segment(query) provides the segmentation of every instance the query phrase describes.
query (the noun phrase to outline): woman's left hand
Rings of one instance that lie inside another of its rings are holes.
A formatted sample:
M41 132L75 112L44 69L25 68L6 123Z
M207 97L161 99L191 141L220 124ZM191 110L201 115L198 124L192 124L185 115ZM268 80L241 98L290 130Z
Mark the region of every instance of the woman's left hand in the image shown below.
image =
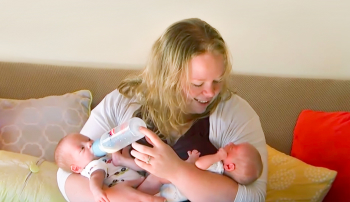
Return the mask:
M154 133L148 129L140 126L140 132L144 134L147 140L153 147L153 148L134 142L132 146L134 150L131 151L131 155L135 157L135 161L138 166L147 171L161 178L165 179L170 180L169 178L173 177L178 170L179 167L185 162L181 159L178 156L170 146L166 144Z

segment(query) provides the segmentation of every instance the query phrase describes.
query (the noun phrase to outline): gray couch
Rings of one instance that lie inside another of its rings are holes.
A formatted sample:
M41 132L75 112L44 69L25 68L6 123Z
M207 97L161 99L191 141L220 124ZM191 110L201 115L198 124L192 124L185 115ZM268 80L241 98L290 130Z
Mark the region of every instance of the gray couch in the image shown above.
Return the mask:
M262 76L240 75L232 75L230 82L232 88L242 97L248 101L260 117L267 142L272 147L286 154L290 154L293 137L293 131L296 121L301 110L306 109L329 111L350 111L350 80L313 79L273 77ZM107 94L117 87L122 78L129 74L135 73L139 70L128 70L127 66L116 67L116 69L104 68L74 67L50 65L0 62L0 98L22 99L35 98L39 98L51 95L59 95L83 89L87 89L91 91L93 96L92 108L98 104L103 98Z
M350 80L314 79L290 78L258 76L240 75L233 75L231 80L232 88L242 97L248 101L260 117L267 141L269 145L287 154L290 153L293 136L293 131L296 121L301 110L306 109L329 111L350 111ZM88 89L92 92L93 96L92 108L98 104L103 98L107 94L116 88L122 78L129 74L137 73L137 70L128 70L126 66L122 66L118 69L102 68L89 68L48 65L17 63L12 63L0 62L0 69L1 74L0 85L0 98L26 99L31 98L38 98L56 94L58 95L82 89Z

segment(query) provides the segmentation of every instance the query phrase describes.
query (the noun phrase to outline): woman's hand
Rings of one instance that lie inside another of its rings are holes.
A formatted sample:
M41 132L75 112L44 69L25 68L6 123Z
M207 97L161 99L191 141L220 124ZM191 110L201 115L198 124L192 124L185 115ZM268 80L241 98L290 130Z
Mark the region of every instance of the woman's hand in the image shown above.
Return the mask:
M153 147L153 148L136 143L136 142L132 143L133 150L131 151L131 155L135 157L135 161L137 165L149 172L161 178L167 179L167 180L171 181L170 178L174 176L180 166L185 162L181 159L178 156L169 145L165 144L157 135L148 129L140 126L140 132L144 133L146 139Z
M103 188L98 187L98 188L96 187L95 189L91 190L93 194L94 198L95 201L98 202L110 202L108 198L107 197L106 193L101 189Z

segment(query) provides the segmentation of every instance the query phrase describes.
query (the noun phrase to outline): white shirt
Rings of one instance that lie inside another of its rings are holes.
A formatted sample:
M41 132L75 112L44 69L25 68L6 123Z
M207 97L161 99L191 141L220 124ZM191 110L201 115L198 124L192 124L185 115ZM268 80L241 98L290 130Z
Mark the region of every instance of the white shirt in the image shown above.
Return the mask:
M140 174L135 171L124 166L117 166L113 165L112 161L112 157L105 156L93 161L92 161L82 170L81 175L82 175L90 179L92 173L97 170L102 170L105 172L104 183L105 184L109 187L113 186L118 183L126 181L135 180L136 180L143 177Z
M257 114L246 101L237 95L233 95L230 99L225 102L221 102L213 113L209 116L210 125L209 134L209 138L212 144L217 148L223 147L230 142L238 144L244 142L248 142L257 148L261 156L263 164L263 172L259 179L249 185L239 185L236 197L235 202L239 202L254 201L254 202L265 201L267 178L267 153L265 137ZM132 104L136 100L127 98L120 94L118 90L114 90L109 94L93 109L89 118L81 131L82 134L87 136L94 140L100 137L103 133L123 123L132 117L133 113L141 106L137 104ZM57 173L58 185L64 197L68 201L65 191L64 186L66 180L71 173L59 169Z

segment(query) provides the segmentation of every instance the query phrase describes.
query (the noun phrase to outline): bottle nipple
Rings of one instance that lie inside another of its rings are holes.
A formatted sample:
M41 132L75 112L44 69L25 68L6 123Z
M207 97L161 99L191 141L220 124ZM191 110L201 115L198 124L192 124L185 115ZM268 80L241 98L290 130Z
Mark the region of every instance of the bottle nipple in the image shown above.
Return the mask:
M100 139L97 139L97 140L93 142L92 147L93 154L97 157L101 157L106 155L108 153L106 152L102 150L101 151L100 144Z

